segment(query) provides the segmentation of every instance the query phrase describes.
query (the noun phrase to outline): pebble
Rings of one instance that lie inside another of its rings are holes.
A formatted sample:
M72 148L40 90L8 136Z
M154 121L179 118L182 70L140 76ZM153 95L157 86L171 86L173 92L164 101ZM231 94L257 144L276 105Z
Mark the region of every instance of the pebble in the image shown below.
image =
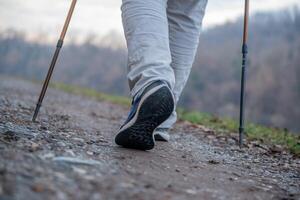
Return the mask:
M85 175L87 172L86 170L76 167L73 167L74 172L78 173L79 174Z
M54 154L50 152L51 153L46 153L46 154L39 156L43 159L51 159L56 156Z
M72 157L67 157L59 156L61 157L57 157L53 158L53 161L59 163L73 164L78 165L99 165L103 164L99 161L88 159L84 159Z
M47 130L49 129L45 126L40 126L40 129L43 130Z
M231 181L235 181L239 179L236 177L229 177L230 182Z
M40 149L40 145L36 143L32 142L29 150L32 152L34 152Z
M120 187L125 188L132 188L135 186L131 183L125 182L121 182L123 183L120 183Z
M66 147L67 146L65 142L59 141L58 140L57 145L60 147Z
M81 143L84 143L86 141L84 139L76 137L72 138L73 141Z
M220 162L216 160L209 160L208 163L211 164L220 164Z
M197 191L193 189L188 189L184 191L187 193L193 195L197 194Z
M40 193L44 191L45 189L46 188L42 185L40 184L36 184L32 186L31 189L35 192Z
M75 157L76 154L73 152L75 151L73 151L69 149L65 151L67 155L74 157Z

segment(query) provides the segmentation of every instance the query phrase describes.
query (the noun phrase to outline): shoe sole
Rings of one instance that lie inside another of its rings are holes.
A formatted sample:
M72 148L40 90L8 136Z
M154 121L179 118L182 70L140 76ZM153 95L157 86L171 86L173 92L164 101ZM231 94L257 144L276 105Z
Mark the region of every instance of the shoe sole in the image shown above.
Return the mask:
M154 134L155 141L166 142L168 142L170 140L170 136L167 134L158 133Z
M154 130L172 114L174 107L174 101L171 92L167 86L159 86L152 89L143 96L141 100L136 113L132 120L129 121L125 126L121 128L115 139L115 143L126 148L130 148L144 150L149 150L154 148L155 144L154 133L153 135Z

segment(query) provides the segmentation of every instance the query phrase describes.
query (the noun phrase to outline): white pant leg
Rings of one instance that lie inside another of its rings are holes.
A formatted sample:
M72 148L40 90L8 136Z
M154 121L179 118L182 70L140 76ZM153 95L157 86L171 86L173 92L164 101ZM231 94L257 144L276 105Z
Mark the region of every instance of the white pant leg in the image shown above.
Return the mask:
M167 82L172 89L175 84L175 78L173 69L171 66L171 56L169 44L168 20L166 10L167 4L167 0L122 0L122 4L121 8L122 12L122 18L124 31L127 43L128 53L128 72L127 76L132 97L142 91L147 85L156 80L162 80Z
M174 71L175 77L175 84L173 89L173 93L175 98L176 104L188 79L194 59L197 50L202 23L203 18L205 13L205 9L207 4L207 0L168 0L167 9L167 14L169 26L169 42L172 60L171 65ZM171 128L174 123L175 123L177 118L175 109L171 116L164 123L160 125L160 128Z

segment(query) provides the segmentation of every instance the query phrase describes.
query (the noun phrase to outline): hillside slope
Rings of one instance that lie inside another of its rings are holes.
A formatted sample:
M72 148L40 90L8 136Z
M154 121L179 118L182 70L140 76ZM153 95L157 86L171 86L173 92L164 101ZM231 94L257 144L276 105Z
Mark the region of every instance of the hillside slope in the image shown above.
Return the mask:
M271 152L253 144L251 148L239 149L232 138L223 136L219 138L212 130L185 122L178 122L172 132L172 138L170 143L157 143L155 149L147 152L124 149L117 146L113 143L114 134L126 116L127 107L103 101L98 101L85 97L67 94L61 91L50 89L36 124L30 121L40 86L20 80L0 76L0 199L129 199L279 199L295 199L300 198L300 160L285 152Z

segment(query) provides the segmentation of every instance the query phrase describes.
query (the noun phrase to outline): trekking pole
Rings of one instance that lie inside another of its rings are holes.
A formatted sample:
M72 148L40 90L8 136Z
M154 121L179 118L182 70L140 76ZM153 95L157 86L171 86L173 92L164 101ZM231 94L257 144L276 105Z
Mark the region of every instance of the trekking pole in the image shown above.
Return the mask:
M245 0L244 20L243 36L242 53L242 63L241 82L240 102L240 110L239 129L239 145L241 148L243 144L244 126L244 108L245 88L245 81L247 60L248 46L247 48L248 31L249 11L249 0Z
M32 120L33 122L35 121L41 106L46 92L56 63L58 57L61 49L63 45L64 40L68 27L70 23L73 12L74 11L77 0L72 0L72 3L67 16L64 26L59 39L56 46L56 50L53 56L48 72L43 84L43 86L38 100L34 113Z

